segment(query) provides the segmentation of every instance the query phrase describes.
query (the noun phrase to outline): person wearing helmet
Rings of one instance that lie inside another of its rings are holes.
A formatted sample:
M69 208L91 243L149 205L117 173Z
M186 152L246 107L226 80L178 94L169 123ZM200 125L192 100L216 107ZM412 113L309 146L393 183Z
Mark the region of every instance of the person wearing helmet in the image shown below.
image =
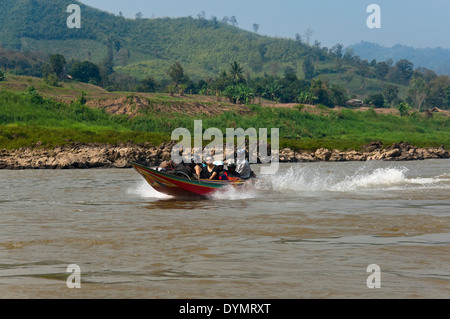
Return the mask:
M239 173L236 172L236 166L234 162L234 160L229 160L227 163L227 169L226 171L227 177L237 178L241 178L240 177Z
M236 171L240 176L243 179L249 179L252 175L252 173L249 162L246 160L245 155L245 149L241 149L237 151L237 156Z
M218 169L219 175L219 180L228 180L228 177L227 172L224 168L224 164L223 161L215 161L214 164Z

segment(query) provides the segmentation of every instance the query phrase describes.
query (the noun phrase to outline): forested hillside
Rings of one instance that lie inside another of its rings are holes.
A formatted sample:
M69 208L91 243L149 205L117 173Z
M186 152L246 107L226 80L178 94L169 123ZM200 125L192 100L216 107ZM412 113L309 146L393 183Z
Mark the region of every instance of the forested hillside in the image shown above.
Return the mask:
M39 76L45 78L48 85L56 86L69 75L74 80L98 85L111 91L167 92L171 94L197 94L226 96L232 103L249 103L256 97L287 103L322 104L331 107L336 105L345 106L348 99L357 98L374 107L391 107L406 103L408 107L420 109L433 107L450 108L450 77L436 75L433 71L415 66L408 59L401 59L395 63L389 59L385 61L363 60L338 43L331 48L323 47L320 42L306 43L299 37L289 39L268 37L240 29L237 20L207 17L201 12L197 17L150 19L139 17L128 19L95 9L73 0L1 0L0 5L0 43L5 49L0 52L0 80L5 78L5 73ZM69 29L66 23L68 17L67 6L75 3L81 7L81 28Z

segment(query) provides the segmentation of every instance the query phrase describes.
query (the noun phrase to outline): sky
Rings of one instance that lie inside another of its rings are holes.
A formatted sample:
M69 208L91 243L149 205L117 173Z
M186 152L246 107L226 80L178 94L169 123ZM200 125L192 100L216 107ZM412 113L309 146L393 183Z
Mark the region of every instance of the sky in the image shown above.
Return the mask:
M215 15L220 21L224 16L236 16L240 28L253 32L253 24L259 24L258 34L288 38L294 38L297 33L304 36L308 29L312 30L312 43L316 40L323 46L331 47L338 43L348 46L364 41L377 43L389 47L399 44L420 48L431 47L450 48L450 0L444 0L294 0L79 0L85 4L115 14L122 12L125 17L134 18L137 12L142 12L145 18L177 17L196 16L204 11L208 19ZM375 12L367 12L367 7L372 4L377 4L380 9L380 28L368 28L367 19Z

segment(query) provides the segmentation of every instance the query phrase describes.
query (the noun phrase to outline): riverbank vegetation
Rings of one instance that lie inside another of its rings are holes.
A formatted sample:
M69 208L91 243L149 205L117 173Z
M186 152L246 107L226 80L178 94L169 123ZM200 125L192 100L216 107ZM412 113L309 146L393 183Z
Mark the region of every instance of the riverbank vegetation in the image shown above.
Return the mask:
M225 108L225 102L209 102L208 108L223 110L217 113L189 114L190 100L158 94L143 97L146 107L139 110L135 116L111 114L100 108L87 106L83 94L70 103L59 102L43 96L32 86L21 92L4 90L0 92L0 147L5 149L33 146L52 147L76 142L116 144L129 142L156 145L170 141L171 133L175 128L184 127L193 132L194 120L203 120L203 128L216 127L225 133L227 128L269 128L280 128L280 146L298 150L312 150L322 147L341 150L356 149L374 140L382 141L386 145L405 140L418 147L436 147L442 145L450 148L450 119L446 114L410 112L405 117L392 113L378 113L372 108L368 110L334 109L319 105L314 106L299 104L288 107L282 107L278 104L269 105L255 104L240 106L240 111ZM178 107L185 105L185 111L182 115L178 109L170 109L171 102ZM159 109L155 104L162 105ZM194 105L201 103L196 101Z

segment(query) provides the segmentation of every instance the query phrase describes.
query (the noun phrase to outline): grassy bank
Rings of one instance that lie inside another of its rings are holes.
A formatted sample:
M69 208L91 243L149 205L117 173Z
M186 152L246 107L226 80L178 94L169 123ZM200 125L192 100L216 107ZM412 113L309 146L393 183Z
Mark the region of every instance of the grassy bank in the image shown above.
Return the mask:
M122 142L143 143L148 142L154 145L170 141L171 133L175 128L184 127L193 132L194 120L203 120L203 130L212 127L219 128L225 134L227 128L269 128L280 128L280 147L289 147L296 150L313 150L321 147L344 150L357 149L371 141L378 140L387 145L401 141L408 142L419 147L434 147L442 145L450 148L450 118L442 114L435 114L431 119L418 113L402 117L392 114L378 114L372 110L362 111L345 109L339 110L332 110L325 108L318 108L318 112L312 113L301 107L286 108L252 105L247 108L247 112L224 111L218 114L203 114L191 115L187 112L172 112L170 108L156 110L152 108L143 111L133 118L123 115L111 115L101 109L87 107L80 99L69 104L42 97L36 90L29 89L21 92L9 91L0 91L0 148L10 149L31 146L40 141L44 147L52 147L73 142L118 144ZM149 104L156 102L149 100ZM168 100L173 99L167 95ZM218 102L217 108L221 108Z

